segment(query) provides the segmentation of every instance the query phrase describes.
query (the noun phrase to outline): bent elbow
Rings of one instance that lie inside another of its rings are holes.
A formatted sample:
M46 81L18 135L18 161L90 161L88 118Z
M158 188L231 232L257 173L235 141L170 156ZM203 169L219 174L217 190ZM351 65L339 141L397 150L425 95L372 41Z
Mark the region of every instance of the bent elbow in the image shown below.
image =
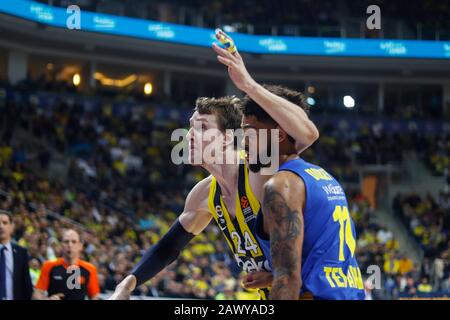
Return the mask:
M311 121L311 126L309 132L308 137L311 142L310 145L311 145L318 139L320 135L318 130L316 126Z
M311 146L319 137L319 132L316 126L311 122L309 127L306 133L304 138L305 142L304 149L305 149Z
M300 153L302 152L313 144L318 140L320 135L318 130L315 126L314 124L311 128L307 130L307 132L302 135L302 139L301 140L297 139L295 145L296 150L299 154Z

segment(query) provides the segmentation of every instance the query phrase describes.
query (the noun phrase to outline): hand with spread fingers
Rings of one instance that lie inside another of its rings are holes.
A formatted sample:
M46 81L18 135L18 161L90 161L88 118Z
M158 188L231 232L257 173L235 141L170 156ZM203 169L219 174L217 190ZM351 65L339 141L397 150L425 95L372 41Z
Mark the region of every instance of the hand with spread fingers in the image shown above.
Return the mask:
M228 49L224 49L215 43L213 45L213 49L218 55L217 57L218 61L228 67L228 72L231 79L238 89L246 92L252 88L256 83L252 77L251 77L246 68L242 58L239 53L236 49L234 42L226 33L219 29L216 32L216 38L223 44L227 44Z

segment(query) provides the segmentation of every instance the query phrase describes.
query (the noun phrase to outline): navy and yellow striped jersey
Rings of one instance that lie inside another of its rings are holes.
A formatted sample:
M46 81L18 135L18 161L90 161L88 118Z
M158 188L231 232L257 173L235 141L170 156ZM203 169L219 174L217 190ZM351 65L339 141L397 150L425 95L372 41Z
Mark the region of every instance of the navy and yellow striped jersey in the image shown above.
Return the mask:
M270 272L269 262L255 235L255 223L257 215L261 214L261 206L251 189L248 176L249 174L247 166L244 161L239 164L238 183L238 188L236 198L236 207L235 218L233 219L226 207L222 199L220 187L215 178L213 177L210 185L210 189L208 201L208 207L223 234L233 253L238 266L246 273L257 271L265 271ZM268 289L263 289L259 291L261 299L266 299L268 294Z
M354 225L350 214L345 193L339 182L323 169L300 159L293 159L281 165L278 171L289 171L294 173L303 180L306 192L306 201L303 214L304 222L304 236L302 252L302 268L301 272L302 284L300 295L311 293L314 299L365 299L362 276L355 257L356 237ZM270 253L270 242L262 232L263 215L259 214L257 220L257 226L256 235L271 264Z

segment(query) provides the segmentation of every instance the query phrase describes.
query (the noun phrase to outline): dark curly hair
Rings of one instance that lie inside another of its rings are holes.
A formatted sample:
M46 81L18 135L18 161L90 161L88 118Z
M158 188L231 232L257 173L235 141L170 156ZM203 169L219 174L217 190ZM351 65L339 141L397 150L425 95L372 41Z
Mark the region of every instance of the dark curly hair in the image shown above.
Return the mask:
M310 107L306 101L306 97L300 92L289 89L289 88L278 85L270 85L264 84L263 87L272 93L285 99L299 106L308 114ZM259 121L269 123L276 123L265 110L261 107L247 95L241 99L241 104L240 108L242 112L245 116L255 116Z

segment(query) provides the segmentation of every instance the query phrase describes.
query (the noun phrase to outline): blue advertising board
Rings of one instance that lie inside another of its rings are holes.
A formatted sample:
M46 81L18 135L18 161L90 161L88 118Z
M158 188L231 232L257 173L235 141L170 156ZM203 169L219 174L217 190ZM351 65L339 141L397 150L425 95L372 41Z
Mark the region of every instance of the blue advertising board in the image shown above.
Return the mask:
M239 51L258 54L275 54L333 56L378 57L450 59L450 41L400 40L328 38L309 37L265 36L236 33L231 33ZM131 37L204 47L209 47L215 41L214 30L203 28L179 25L155 21L124 17L86 11L82 10L80 14L80 24L81 30L122 36ZM65 8L51 6L33 1L17 0L0 0L0 12L55 27L67 28L67 20L74 12Z

